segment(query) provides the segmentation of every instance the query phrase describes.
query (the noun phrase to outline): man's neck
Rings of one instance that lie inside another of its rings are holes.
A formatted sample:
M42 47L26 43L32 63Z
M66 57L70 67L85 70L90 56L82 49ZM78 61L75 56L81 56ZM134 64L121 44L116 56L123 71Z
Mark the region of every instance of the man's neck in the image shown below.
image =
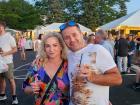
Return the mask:
M3 30L0 34L1 37L3 35L7 32L4 31Z
M83 45L82 44L81 49L87 46L86 42L85 44L84 42Z
M80 48L74 51L71 50L72 52L76 52L82 49L88 45L84 42L85 43L82 43L80 47L78 47Z
M104 42L104 40L101 40L99 44L101 44L101 46Z

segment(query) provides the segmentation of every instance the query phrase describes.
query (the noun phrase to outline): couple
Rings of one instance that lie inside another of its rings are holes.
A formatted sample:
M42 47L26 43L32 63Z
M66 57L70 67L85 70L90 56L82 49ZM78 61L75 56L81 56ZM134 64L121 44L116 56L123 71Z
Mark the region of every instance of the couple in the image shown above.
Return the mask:
M32 69L34 70L31 70L26 80L24 81L23 86L25 92L30 94L33 93L36 95L36 100L35 104L40 105L40 103L43 103L42 105L68 105L69 97L69 87L70 89L70 105L109 105L109 86L119 85L122 83L122 79L120 74L113 59L110 54L106 49L99 45L95 45L91 44L86 45L86 44L83 38L83 35L78 25L78 24L73 21L68 21L60 26L61 35L58 33L48 33L44 38L42 42L42 51L41 60L38 62L40 66L38 70ZM63 43L63 39L66 44L69 50L70 50L67 55L68 62L65 58L65 48ZM46 95L45 96L45 100L42 102L42 98L46 92L48 94ZM49 90L50 85L51 83L51 87ZM69 80L70 82L70 87L69 84Z

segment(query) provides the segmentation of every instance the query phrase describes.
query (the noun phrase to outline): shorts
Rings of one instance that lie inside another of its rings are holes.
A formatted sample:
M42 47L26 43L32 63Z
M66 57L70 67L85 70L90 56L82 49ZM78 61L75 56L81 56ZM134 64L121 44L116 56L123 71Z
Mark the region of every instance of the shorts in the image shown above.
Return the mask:
M14 79L14 75L13 72L14 68L14 64L12 63L6 65L8 65L8 71L3 73L0 73L0 76L1 78Z

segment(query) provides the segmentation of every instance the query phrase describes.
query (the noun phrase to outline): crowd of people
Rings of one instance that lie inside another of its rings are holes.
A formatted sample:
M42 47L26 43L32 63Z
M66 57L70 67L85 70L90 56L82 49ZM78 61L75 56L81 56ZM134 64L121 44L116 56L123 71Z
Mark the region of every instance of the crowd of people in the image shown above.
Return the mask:
M37 41L35 45L36 57L29 69L27 74L27 78L23 82L23 91L28 94L34 94L35 98L35 105L111 105L109 98L109 87L113 86L122 85L122 78L121 74L130 73L133 57L135 53L137 44L135 43L139 44L139 40L134 40L132 35L130 35L127 40L123 34L118 37L114 40L111 34L108 35L105 31L100 29L95 33L91 33L86 40L79 26L75 21L71 20L71 21L66 22L60 26L60 32L50 32L45 35L40 34ZM8 79L11 86L11 92L13 99L12 104L18 104L18 99L16 95L16 85L14 80L13 69L13 59L12 55L17 51L16 43L14 39L10 34L5 32L5 28L6 26L5 22L0 22L0 48L2 48L0 54L4 59L4 60L9 67L7 72L0 73L0 83L1 81L0 90L0 101L7 99L5 92L6 83L4 78ZM21 37L18 44L21 50L21 57L24 61L26 58L24 45L26 41L24 37ZM135 87L140 86L140 70L137 70L136 82ZM9 41L7 44L7 37Z
M139 38L132 34L128 35L128 37L127 38L124 34L118 35L117 35L115 39L114 37L113 39L112 34L107 34L107 32L104 32L106 31L99 29L101 30L99 30L94 34L89 35L87 41L88 39L88 42L96 44L100 44L101 45L108 50L114 59L116 63L121 74L124 74L131 73L131 70L132 62L137 65L139 66L139 64L137 58L139 58L140 49L139 47L140 43ZM136 89L136 88L140 88L140 71L138 68L136 71L136 80L133 87ZM136 64L134 61L134 60L137 62ZM92 41L89 40L93 39L92 40Z

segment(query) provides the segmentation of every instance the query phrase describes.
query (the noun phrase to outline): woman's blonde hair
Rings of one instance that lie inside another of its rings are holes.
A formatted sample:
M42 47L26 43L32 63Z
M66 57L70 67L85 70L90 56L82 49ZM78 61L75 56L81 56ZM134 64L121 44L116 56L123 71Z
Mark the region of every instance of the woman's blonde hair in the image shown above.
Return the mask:
M47 57L45 50L45 43L48 38L53 37L57 38L59 43L62 48L61 57L62 59L66 59L66 46L62 38L62 35L60 33L56 32L49 32L45 35L44 36L42 40L41 47L40 57L43 59L46 59Z

